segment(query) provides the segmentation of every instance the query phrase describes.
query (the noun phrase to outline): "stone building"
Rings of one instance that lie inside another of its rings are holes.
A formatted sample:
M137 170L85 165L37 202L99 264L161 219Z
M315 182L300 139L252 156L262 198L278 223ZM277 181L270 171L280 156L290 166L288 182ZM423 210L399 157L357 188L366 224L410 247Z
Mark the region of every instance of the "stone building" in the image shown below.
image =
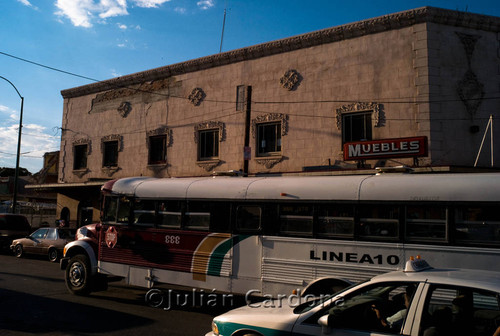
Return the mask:
M177 177L210 175L215 171L240 171L247 175L321 172L331 174L350 169L405 165L450 170L457 167L492 166L490 141L485 142L477 162L478 152L489 121L500 113L500 18L428 7L424 7L205 57L62 91L64 100L58 183L59 202L66 204L72 221L78 224L97 219L99 185L105 180L131 176ZM494 155L500 157L500 139L494 139ZM90 209L86 218L82 220L83 209Z

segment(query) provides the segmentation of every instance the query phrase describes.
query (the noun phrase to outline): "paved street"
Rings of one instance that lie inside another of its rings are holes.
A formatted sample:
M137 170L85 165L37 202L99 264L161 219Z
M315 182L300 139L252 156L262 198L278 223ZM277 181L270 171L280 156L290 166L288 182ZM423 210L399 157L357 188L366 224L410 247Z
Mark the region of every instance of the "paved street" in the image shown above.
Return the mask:
M167 311L163 309L150 307L145 304L144 296L147 290L126 286L119 282L112 283L107 291L96 293L88 297L80 297L69 294L66 289L63 278L63 273L57 263L51 263L44 258L25 258L19 259L4 253L0 255L0 335L119 335L203 335L210 330L212 317L222 312L226 308L214 309L190 307L186 308L176 308Z

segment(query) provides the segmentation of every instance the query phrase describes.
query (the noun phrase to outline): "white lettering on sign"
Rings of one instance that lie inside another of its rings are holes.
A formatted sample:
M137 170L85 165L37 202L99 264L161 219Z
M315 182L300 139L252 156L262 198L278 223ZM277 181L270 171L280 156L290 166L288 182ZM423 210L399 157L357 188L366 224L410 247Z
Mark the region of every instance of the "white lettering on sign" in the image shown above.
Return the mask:
M410 138L392 139L371 141L367 141L347 143L344 145L345 157L346 160L361 159L373 157L388 157L393 156L402 157L421 156L426 155L427 150L426 147L426 137L420 137L418 138Z
M378 143L362 145L363 144L351 144L348 146L349 156L352 157L366 156L377 155L381 153L385 153L390 154L392 151L396 154L401 154L401 152L410 153L417 153L420 149L420 143L417 141L410 141L412 142L390 143Z

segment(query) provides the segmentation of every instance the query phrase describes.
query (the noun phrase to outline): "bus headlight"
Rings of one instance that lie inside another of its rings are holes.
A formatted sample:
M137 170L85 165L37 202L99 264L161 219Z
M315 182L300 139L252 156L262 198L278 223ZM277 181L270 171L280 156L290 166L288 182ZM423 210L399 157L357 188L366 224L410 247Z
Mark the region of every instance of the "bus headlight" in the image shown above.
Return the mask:
M212 323L212 330L213 334L218 336L219 335L219 331L217 326L215 322L213 320Z

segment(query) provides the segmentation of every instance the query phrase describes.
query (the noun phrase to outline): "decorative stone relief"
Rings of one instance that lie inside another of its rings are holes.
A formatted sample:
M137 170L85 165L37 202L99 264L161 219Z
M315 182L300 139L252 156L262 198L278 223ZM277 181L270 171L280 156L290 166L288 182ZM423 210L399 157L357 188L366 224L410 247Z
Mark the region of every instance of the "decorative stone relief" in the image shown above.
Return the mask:
M121 152L123 149L123 138L121 135L117 134L111 134L113 135L108 135L101 138L101 153L105 152L104 151L104 144L105 142L116 141L118 142L118 152Z
M165 79L146 82L142 81L139 85L125 87L115 88L106 92L97 94L93 100L93 104L111 101L115 99L129 97L144 92L149 93L163 90L168 89L172 82L172 78L167 78Z
M156 176L161 176L161 172L169 167L169 164L167 163L163 164L159 164L149 165L148 164L147 169L152 171L155 177Z
M367 111L372 111L372 121L373 127L380 127L384 125L384 115L381 104L370 102L371 103L361 102L357 102L355 103L341 106L340 108L336 109L336 122L338 130L342 130L342 115L347 113L351 113Z
M299 85L302 79L301 75L295 70L291 69L287 71L286 71L284 75L281 77L280 82L281 86L289 91L295 90L298 85Z
M222 161L220 160L209 160L205 161L197 161L196 164L200 167L207 171L211 171L216 167L222 163Z
M207 121L209 122L205 122L197 124L194 128L194 139L195 143L199 144L199 130L218 129L219 131L219 142L221 142L225 140L225 123L223 122L217 121Z
M206 96L206 95L202 89L200 88L194 88L188 98L193 105L195 106L199 106L203 100Z
M256 136L257 128L257 124L261 123L281 121L281 135L283 136L287 135L288 127L288 115L276 113L269 113L271 114L262 115L252 120L252 125L251 129L252 133L252 137L255 138Z
M78 139L72 142L73 149L74 151L75 146L82 145L87 145L87 155L90 155L91 153L91 148L92 148L91 144L91 140L87 138L80 138L82 139Z
M72 171L73 175L77 176L77 177L81 178L90 171L88 168L84 168L86 169L74 170Z
M118 108L117 109L118 113L124 118L131 112L132 108L132 106L130 102L122 102Z
M149 138L153 136L166 135L166 146L169 147L171 146L173 141L172 136L172 130L165 126L164 126L148 131L147 130L146 136L147 148L149 148Z
M283 160L283 157L281 156L276 156L278 157L261 158L257 158L256 161L258 164L263 165L268 169L270 169Z
M115 173L121 169L121 168L117 166L115 167L103 167L102 166L101 171L109 177L110 177Z
M473 118L482 102L484 95L484 85L478 80L476 75L472 69L472 57L475 47L476 42L477 42L481 36L464 34L459 32L456 32L463 45L467 59L467 70L461 80L457 82L457 93L465 106L466 110L470 115Z
M182 81L176 81L175 78L169 78L151 81L145 81L142 76L137 83L133 84L129 82L113 85L106 87L107 91L100 90L92 101L88 114L97 113L101 113L111 111L117 111L124 119L132 111L133 107L155 102L167 99L172 96L180 96L182 91Z

